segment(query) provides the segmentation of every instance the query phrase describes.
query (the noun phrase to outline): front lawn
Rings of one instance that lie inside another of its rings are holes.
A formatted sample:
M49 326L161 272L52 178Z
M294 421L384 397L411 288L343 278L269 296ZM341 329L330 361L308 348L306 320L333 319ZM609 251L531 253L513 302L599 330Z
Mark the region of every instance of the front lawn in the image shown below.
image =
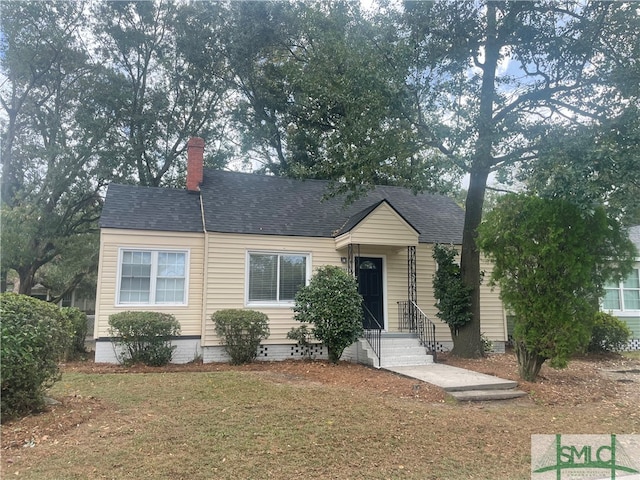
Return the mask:
M633 381L619 384L607 379L619 394L596 400L546 403L538 391L521 400L475 404L457 404L447 400L436 388L384 372L346 364L334 366L319 362L286 362L250 367L226 368L204 367L198 371L136 372L110 367L103 374L69 369L50 394L63 403L46 413L3 426L2 478L60 479L127 478L187 479L398 479L530 479L530 435L536 433L639 433L640 421ZM562 381L581 382L570 369L554 388L562 390Z

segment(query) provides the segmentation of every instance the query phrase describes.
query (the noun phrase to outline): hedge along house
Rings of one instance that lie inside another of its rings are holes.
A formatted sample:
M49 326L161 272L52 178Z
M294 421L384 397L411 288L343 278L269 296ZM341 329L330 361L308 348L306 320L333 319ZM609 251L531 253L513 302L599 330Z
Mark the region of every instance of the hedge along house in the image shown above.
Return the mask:
M367 337L345 351L343 358L375 365L404 364L425 361L411 357L416 345L428 363L428 354L446 350L453 345L448 326L437 319L432 284L435 265L431 252L435 243L460 245L464 213L452 200L440 195L417 194L401 187L379 186L349 205L340 197L325 198L328 182L203 169L204 140L195 137L188 143L187 190L118 185L112 184L108 189L100 223L101 235L95 330L97 362L116 362L108 324L109 315L126 310L162 311L175 315L182 328L173 362L187 362L201 356L205 362L228 360L210 318L213 312L230 307L260 310L269 316L271 335L259 348L258 359L281 360L304 355L295 342L286 338L289 331L300 324L294 320L293 299L299 287L308 283L315 269L326 264L341 266L357 278L366 309L363 320ZM506 319L498 292L482 285L482 331L499 349L506 341ZM328 352L318 344L311 353L322 359ZM407 355L399 359L398 348Z
M618 283L614 283L610 282L605 285L605 295L602 301L601 308L605 312L610 313L626 323L632 332L632 336L628 348L630 350L640 350L640 258L638 256L631 272L625 279ZM629 237L640 253L640 225L629 228Z

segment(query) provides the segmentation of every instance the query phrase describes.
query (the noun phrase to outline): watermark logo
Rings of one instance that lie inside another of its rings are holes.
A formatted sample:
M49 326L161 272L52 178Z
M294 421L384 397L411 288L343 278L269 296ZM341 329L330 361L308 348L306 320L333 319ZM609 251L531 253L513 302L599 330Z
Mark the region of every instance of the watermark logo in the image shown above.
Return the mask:
M602 480L609 479L640 480L640 435L532 435L531 444L531 461L532 469L531 476L532 480L573 480L592 479Z

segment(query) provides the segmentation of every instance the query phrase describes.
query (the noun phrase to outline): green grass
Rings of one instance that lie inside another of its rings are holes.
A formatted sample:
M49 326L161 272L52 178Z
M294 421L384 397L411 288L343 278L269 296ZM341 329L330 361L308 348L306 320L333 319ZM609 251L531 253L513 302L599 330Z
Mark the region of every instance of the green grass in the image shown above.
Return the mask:
M602 404L567 407L538 406L530 402L477 405L435 404L304 382L283 383L265 375L242 372L218 372L214 373L92 374L65 374L50 392L55 398L69 395L94 396L108 408L96 410L86 421L52 441L10 452L13 462L8 468L3 460L3 478L50 479L136 478L171 479L396 479L530 479L530 435L534 433L638 433L640 420L634 407L616 408Z

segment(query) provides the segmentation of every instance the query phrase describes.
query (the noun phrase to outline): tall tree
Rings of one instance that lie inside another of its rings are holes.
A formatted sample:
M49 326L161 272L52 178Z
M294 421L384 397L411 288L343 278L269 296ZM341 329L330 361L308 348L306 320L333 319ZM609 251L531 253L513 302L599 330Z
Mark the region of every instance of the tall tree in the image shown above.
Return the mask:
M227 49L234 83L242 95L237 114L247 152L263 162L263 170L280 175L331 179L343 182L335 187L361 186L363 176L372 184L396 183L419 188L450 188L454 174L448 177L438 170L435 152L431 152L431 163L426 163L424 150L418 146L411 124L404 113L408 99L404 85L405 72L390 62L394 44L386 42L396 33L393 25L377 26L363 15L357 3L337 1L296 3L274 2L239 2L233 5L234 19L229 26L235 34L231 34Z
M520 2L440 1L436 2L405 2L406 20L409 31L407 38L413 45L412 69L408 84L415 100L414 121L426 145L436 147L456 165L467 172L470 180L466 200L461 266L463 279L472 290L473 320L454 337L454 354L472 357L481 355L479 286L481 278L478 250L475 243L476 231L481 221L487 180L492 172L533 161L538 158L539 146L547 131L554 125L594 124L619 112L619 92L615 91L602 67L619 54L617 44L638 43L638 31L631 25L626 27L619 21L622 10L635 18L639 12L627 4L603 2Z
M640 17L634 4L627 4L613 12L610 22L610 32L618 32L603 40L615 54L604 57L600 69L607 77L609 85L615 86L613 100L619 103L621 111L616 115L594 124L574 127L561 126L547 136L540 146L540 160L517 171L518 180L524 183L531 192L543 196L564 198L587 205L599 204L605 207L610 215L626 225L640 225L640 41L620 41L629 28L640 31Z
M95 57L109 69L108 79L99 100L114 112L115 124L111 132L112 144L109 153L120 168L119 176L146 186L173 185L181 183L184 176L184 164L177 161L183 154L189 137L195 135L203 136L211 147L207 150L218 154L216 160L224 165L227 156L220 138L225 129L221 114L227 100L227 85L222 74L225 69L217 32L220 22L204 22L202 12L205 7L209 11L206 18L215 20L224 4L217 2L208 3L201 6L160 1L96 2L92 14L96 42Z
M93 152L101 146L100 128L92 132L82 120L93 87L89 78L92 69L83 50L79 32L85 22L83 4L64 2L2 2L2 22L3 42L0 62L5 80L2 87L0 102L5 113L2 125L3 146L2 211L2 278L11 267L19 273L21 293L29 293L39 268L59 255L67 239L95 231L100 202L98 192L101 187L93 172L96 167Z

